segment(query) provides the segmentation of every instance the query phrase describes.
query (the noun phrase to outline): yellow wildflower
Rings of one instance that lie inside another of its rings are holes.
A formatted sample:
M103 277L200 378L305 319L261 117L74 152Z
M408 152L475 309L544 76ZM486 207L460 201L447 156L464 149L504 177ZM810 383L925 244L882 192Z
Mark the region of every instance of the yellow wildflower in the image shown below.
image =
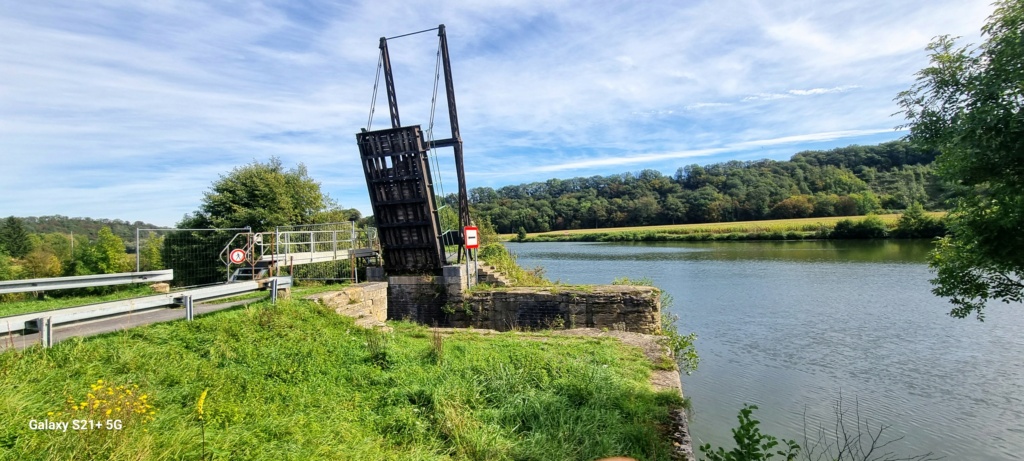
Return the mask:
M197 410L200 420L204 419L203 418L204 410L204 405L206 397L207 397L208 389L206 389L202 392L197 404Z

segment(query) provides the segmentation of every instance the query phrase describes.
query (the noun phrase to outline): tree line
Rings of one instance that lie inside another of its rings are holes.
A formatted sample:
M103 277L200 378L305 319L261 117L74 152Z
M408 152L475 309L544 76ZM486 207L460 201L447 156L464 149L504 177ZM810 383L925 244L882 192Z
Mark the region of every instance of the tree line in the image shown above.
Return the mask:
M90 239L96 239L101 229L106 227L115 235L126 241L134 241L136 228L156 228L163 227L139 221L132 222L118 219L100 219L84 217L70 217L58 215L51 216L29 217L20 218L23 226L29 233L38 234L59 233L86 236Z
M823 151L798 152L788 161L763 160L751 161L732 161L702 166L695 164L679 168L671 177L653 169L607 176L577 177L494 188L484 187L472 189L469 198L477 217L488 220L502 233L550 231L554 230L815 217L861 215L888 210L903 210L918 202L928 209L941 209L950 192L950 187L937 176L934 165L937 151L917 148L904 141L895 141L871 146L852 146Z
M156 233L148 232L141 236L141 248L136 249L135 232L136 227L151 229L158 227L141 222L57 216L19 218L11 216L0 222L0 280L114 273L135 270L137 257L141 271L175 268L175 284L193 285L223 281L223 265L219 260L219 253L234 232L202 232L180 231ZM176 225L180 229L250 228L256 232L268 231L280 226L348 221L366 222L358 210L342 208L320 189L320 184L310 177L304 165L288 169L275 157L266 162L254 162L234 169L213 182L197 210L184 216Z
M76 235L61 232L31 233L25 220L11 216L0 222L0 280L4 280L115 273L134 270L134 256L130 255L123 239L113 233L110 227L101 227L93 239L84 233ZM153 249L144 248L141 255L149 266L160 262L148 260L154 258L159 259L159 252L154 256Z

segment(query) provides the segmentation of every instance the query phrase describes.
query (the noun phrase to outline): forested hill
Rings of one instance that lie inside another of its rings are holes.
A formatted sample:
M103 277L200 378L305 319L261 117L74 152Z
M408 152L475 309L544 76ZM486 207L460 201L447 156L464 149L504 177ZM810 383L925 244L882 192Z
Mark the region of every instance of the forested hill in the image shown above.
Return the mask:
M929 209L942 208L949 189L935 176L933 164L937 152L917 149L902 140L871 146L851 146L824 151L797 152L789 161L733 161L702 166L695 164L679 168L671 177L653 169L608 176L580 177L493 188L476 188L470 191L470 200L477 216L488 218L500 233L514 233L521 227L529 232L587 228L753 220L818 216L843 216L904 209L916 201Z
M139 221L131 222L114 219L74 218L58 215L52 216L32 217L20 218L24 229L29 233L55 233L70 234L86 236L90 239L96 239L99 231L102 227L109 227L113 234L127 241L135 241L135 228L159 228L159 226Z

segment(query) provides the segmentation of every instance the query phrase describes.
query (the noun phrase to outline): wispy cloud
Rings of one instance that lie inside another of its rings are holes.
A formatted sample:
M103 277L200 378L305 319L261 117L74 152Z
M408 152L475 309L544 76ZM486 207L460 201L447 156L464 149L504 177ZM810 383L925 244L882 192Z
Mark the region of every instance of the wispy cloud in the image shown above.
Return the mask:
M874 130L852 130L829 132L813 133L732 143L716 148L696 149L656 153L651 153L601 158L590 158L534 167L530 171L541 172L555 172L571 170L585 170L600 167L641 165L647 163L667 160L686 159L697 157L706 157L729 152L738 153L751 149L785 145L794 145L802 143L840 140L895 132L891 129L876 129Z
M795 97L822 95L836 93L841 93L856 89L860 87L859 85L844 85L828 88L794 89L789 90L784 93L762 93L745 97L744 96L743 101L770 101Z
M0 150L5 168L0 215L58 214L133 219L169 225L196 207L209 183L235 166L276 155L289 165L302 162L340 203L370 211L353 137L366 122L377 61L377 38L447 24L470 187L547 179L549 175L612 174L626 167L672 168L671 162L694 157L712 161L761 153L782 157L808 146L825 147L895 135L892 98L926 62L924 47L935 34L963 35L972 41L991 8L988 0L788 2L611 2L597 5L559 0L454 1L441 4L386 0L209 3L194 0L58 2L12 2L0 17ZM391 50L403 123L427 125L430 115L437 38L431 33L393 40ZM387 125L386 101L380 96L374 126ZM448 130L442 97L436 130Z

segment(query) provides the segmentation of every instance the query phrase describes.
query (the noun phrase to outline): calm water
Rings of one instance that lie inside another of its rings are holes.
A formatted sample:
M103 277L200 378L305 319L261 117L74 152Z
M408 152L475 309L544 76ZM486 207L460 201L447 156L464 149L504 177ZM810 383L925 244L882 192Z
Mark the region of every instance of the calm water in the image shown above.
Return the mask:
M672 244L507 243L524 267L542 266L549 278L570 283L608 283L619 276L648 277L675 297L671 310L682 318L680 332L697 331L700 370L683 378L685 391L695 406L691 429L695 442L732 447L730 428L736 425L736 414L744 403L757 404L763 432L803 443L805 414L811 432L821 424L831 424L833 407L840 394L847 409L859 407L860 417L876 430L879 424L891 425L886 435L905 438L888 447L903 455L931 452L951 460L1024 460L1024 306L996 303L989 305L985 322L949 318L949 303L931 294L926 260L928 242L739 242Z

